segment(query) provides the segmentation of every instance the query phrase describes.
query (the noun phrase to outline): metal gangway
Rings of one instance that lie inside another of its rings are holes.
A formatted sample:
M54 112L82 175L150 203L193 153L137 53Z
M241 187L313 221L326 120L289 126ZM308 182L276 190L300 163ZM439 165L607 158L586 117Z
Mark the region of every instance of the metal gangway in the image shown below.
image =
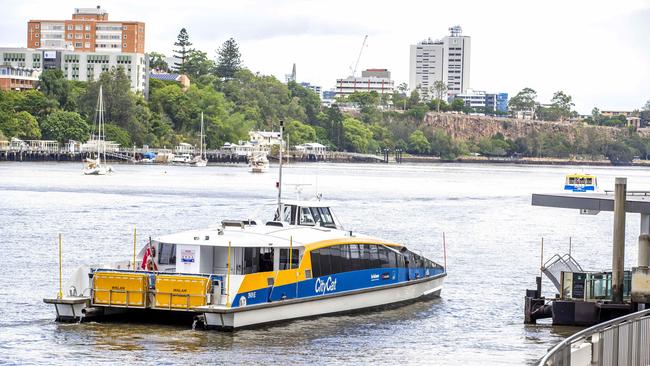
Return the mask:
M561 272L583 272L582 268L570 254L566 254L562 256L556 254L545 262L542 267L542 271L553 284L554 284L558 291L562 292L561 277Z
M625 365L635 366L650 365L650 308L608 321L583 330L566 339L555 346L539 361L538 366L566 366L575 365L579 366L596 365L610 366Z

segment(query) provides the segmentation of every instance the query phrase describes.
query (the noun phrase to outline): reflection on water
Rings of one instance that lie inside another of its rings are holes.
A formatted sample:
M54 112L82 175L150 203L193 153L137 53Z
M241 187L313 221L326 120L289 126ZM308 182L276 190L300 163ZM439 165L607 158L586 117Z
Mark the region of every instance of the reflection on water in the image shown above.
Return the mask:
M269 211L258 207L275 199L275 174L249 174L245 166L213 166L201 168L120 165L116 175L104 177L83 177L78 164L0 163L0 247L8 263L0 273L0 364L86 363L101 364L204 364L208 363L279 364L519 364L532 363L554 344L579 329L523 325L523 299L525 288L532 288L539 269L539 241L544 236L546 256L568 251L568 237L573 237L573 254L584 268L603 269L611 265L611 213L583 217L575 211L530 207L530 193L561 190L565 174L582 168L472 165L358 165L330 164L288 165L285 178L287 183L310 183L305 195L319 191L335 205L336 213L348 229L406 243L410 248L442 263L442 232L446 233L449 273L440 298L377 311L300 320L231 333L191 330L190 324L163 325L146 322L112 322L80 324L56 324L53 312L41 299L57 291L56 233L64 233L64 278L70 275L78 265L123 260L132 255L132 226L138 227L140 245L149 237L216 224L223 219L251 218ZM614 176L627 176L630 190L646 189L650 172L642 169L600 168L581 169L597 175L603 188L613 188ZM628 267L636 261L637 218L627 219ZM544 294L554 296L552 285L544 280ZM289 187L285 195L293 198Z

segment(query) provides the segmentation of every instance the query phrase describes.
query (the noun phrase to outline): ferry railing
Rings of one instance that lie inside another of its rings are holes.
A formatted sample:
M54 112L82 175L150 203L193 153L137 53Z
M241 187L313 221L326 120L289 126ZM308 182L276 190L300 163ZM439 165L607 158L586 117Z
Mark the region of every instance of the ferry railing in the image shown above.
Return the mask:
M552 348L539 362L538 366L602 365L606 366L627 365L635 366L650 365L650 308L602 323L583 330L567 338Z

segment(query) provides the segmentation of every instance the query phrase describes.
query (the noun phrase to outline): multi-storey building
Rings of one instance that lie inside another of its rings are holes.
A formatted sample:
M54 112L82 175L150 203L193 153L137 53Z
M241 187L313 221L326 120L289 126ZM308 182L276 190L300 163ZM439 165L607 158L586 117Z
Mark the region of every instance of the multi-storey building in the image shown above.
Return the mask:
M23 48L0 48L0 65L11 66L16 68L31 69L40 71L46 69L61 69L69 80L88 81L97 80L102 72L108 71L112 68L122 67L125 73L131 82L131 90L139 92L143 92L146 96L148 84L147 59L143 53L118 53L102 51L92 52L75 52L71 50L35 49Z
M307 82L301 82L300 85L305 88L309 89L316 93L320 97L322 97L322 87L317 85L312 85L311 83Z
M337 97L349 95L358 92L369 92L374 91L381 95L384 94L391 94L394 89L394 82L391 78L391 73L386 69L369 69L362 71L362 77L357 77L351 76L344 79L337 79L336 84L336 95Z
M427 99L433 96L432 92L435 81L443 81L447 87L447 95L452 96L465 92L470 86L470 71L471 37L462 35L462 30L460 26L450 27L450 34L441 40L434 40L428 39L410 47L410 65L409 84L411 91L417 90L423 98Z
M27 42L27 48L70 49L79 52L97 52L95 51L122 53L136 53L143 54L145 47L145 23L136 21L109 21L107 12L98 6L95 8L76 8L71 20L32 20L28 21Z
M39 80L40 71L35 69L19 68L7 65L3 66L0 66L0 90L25 90L34 89L37 81Z
M464 101L466 107L469 107L480 113L484 112L487 114L493 114L497 112L507 112L508 94L506 93L487 93L484 91L480 91L468 89L463 93L454 95L454 99L460 99Z

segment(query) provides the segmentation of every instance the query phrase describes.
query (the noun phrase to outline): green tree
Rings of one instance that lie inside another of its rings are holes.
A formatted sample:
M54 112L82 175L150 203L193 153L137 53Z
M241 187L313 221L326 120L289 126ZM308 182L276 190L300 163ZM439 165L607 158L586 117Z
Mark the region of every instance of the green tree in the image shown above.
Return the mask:
M0 111L0 130L7 138L16 137L22 139L41 139L41 132L37 120L29 112L23 111L11 114L4 114Z
M368 152L372 138L372 131L362 122L349 116L343 120L344 147L347 151L364 153Z
M166 58L164 54L156 52L152 52L150 53L149 54L149 66L151 70L157 70L163 72L169 72L170 68L168 64L165 59Z
M316 132L314 128L310 125L304 124L299 121L295 120L287 121L285 128L285 132L288 137L289 143L293 146L309 142L314 142L316 139Z
M131 90L131 80L124 72L123 67L118 67L102 73L97 81L93 81L88 84L86 92L80 99L80 111L84 115L91 121L95 119L96 109L99 91L101 84L103 91L104 115L104 120L114 123L132 133L141 128L141 126L137 125L144 122L135 120L136 102L138 99Z
M106 139L118 143L121 147L126 148L130 147L132 144L131 138L128 132L124 129L114 124L109 123L105 125Z
M406 110L406 103L408 98L407 97L408 85L405 83L400 83L397 87L398 92L399 90L398 96L400 97L396 98L395 92L393 95L393 105L399 104L403 104L403 110ZM400 103L395 99L400 99L402 103Z
M214 61L209 59L207 53L197 50L190 50L187 55L185 66L186 74L190 76L191 78L196 79L204 75L207 75L213 72L215 68L215 64Z
M239 47L233 37L224 42L218 51L218 58L216 72L219 76L226 79L230 79L234 77L236 72L241 68L242 61L241 60L241 55L239 51Z
M450 136L442 129L436 129L432 135L429 139L431 146L431 153L438 156L444 160L452 160L456 158L459 154L459 150L457 146Z
M554 112L557 117L562 121L567 118L570 118L572 113L572 109L575 105L572 101L572 97L566 94L562 91L555 92L551 101L551 108Z
M178 73L185 74L186 72L186 63L191 50L189 47L193 45L189 40L189 36L186 29L182 28L177 36L177 40L174 44L174 46L178 47L174 52L174 56L178 61L174 63L175 69Z
M443 100L444 95L447 93L448 88L446 84L441 80L436 80L438 81L435 81L433 86L433 90L435 94L437 102L436 110L439 114L440 110L440 105Z
M634 154L633 150L621 141L616 141L607 145L605 154L612 164L618 165L623 164L627 164L633 161Z
M64 108L68 103L70 96L71 90L70 84L63 73L63 71L59 69L45 69L39 77L39 89L49 98L57 101L60 108Z
M294 81L290 81L287 85L291 98L298 98L297 100L299 104L305 111L307 118L306 122L313 125L318 124L319 122L318 116L320 112L321 104L320 97L313 91L298 84Z
M536 101L537 95L536 91L531 88L524 88L514 97L509 100L508 107L511 112L527 112L531 113L535 119L534 112L537 103Z
M78 113L58 110L49 115L41 124L41 130L44 138L52 140L56 140L62 143L66 142L70 139L83 142L87 141L89 136L89 126L81 117Z
M450 106L453 111L459 111L459 112L464 110L466 106L464 100L457 98L452 101L451 106Z
M425 154L429 152L430 148L430 144L423 132L419 130L415 130L409 137L409 151L418 154Z

